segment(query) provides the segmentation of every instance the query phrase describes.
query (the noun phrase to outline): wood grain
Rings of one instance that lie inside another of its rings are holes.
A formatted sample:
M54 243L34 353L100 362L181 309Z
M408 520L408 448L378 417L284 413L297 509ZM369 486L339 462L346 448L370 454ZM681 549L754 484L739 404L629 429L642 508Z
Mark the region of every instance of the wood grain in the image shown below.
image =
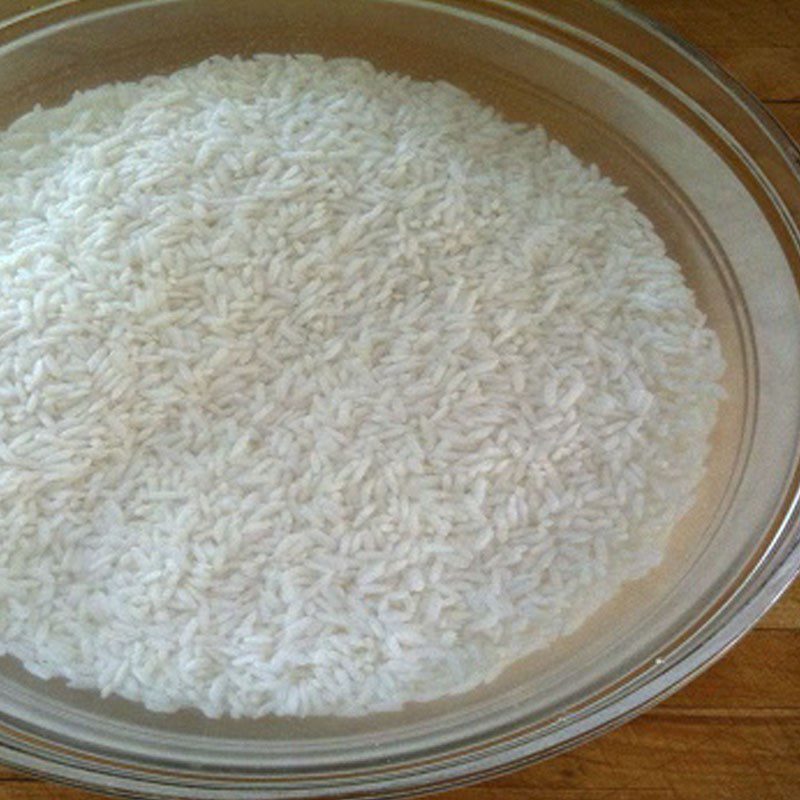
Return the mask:
M800 744L800 719L776 726L772 720L712 718L705 719L674 717L662 714L645 716L609 735L553 761L498 779L487 784L446 793L442 800L485 800L510 797L533 799L571 800L616 797L624 791L631 797L641 796L676 800L712 800L732 798L744 800L796 800L800 792L800 777L793 759Z
M800 46L797 41L800 30L800 4L795 0L634 0L630 4L701 47L763 100L800 100Z
M614 798L643 798L647 800L796 800L800 795L800 583L796 583L758 627L718 664L655 709L610 734L558 758L481 785L444 793L443 800L602 800Z
M483 784L445 793L442 800L797 800L800 796L800 583L796 583L753 631L716 666L655 709L614 732L558 758ZM770 110L792 136L800 141L800 0L636 0L632 4L699 45L768 104ZM96 795L64 787L59 787L0 768L0 800L89 800Z
M0 782L0 799L5 800L98 800L99 795L81 790L39 781L13 779L6 781Z
M794 139L796 143L800 143L800 103L785 103L769 102L766 105L771 114L779 121L784 128Z
M722 667L702 675L664 703L663 708L674 709L732 710L738 713L755 710L786 709L794 711L800 721L800 628L781 630L755 630L739 644L728 659L722 662Z

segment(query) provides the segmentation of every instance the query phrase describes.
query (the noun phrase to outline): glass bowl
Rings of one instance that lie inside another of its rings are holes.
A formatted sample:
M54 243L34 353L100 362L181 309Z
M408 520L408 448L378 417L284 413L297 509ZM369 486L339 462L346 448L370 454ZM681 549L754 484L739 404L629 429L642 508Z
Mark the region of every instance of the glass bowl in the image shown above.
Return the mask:
M364 718L209 720L196 713L155 714L131 703L37 679L10 659L0 659L0 761L63 781L141 797L223 798L404 796L472 781L560 752L621 723L675 690L718 657L760 617L792 579L800 563L797 516L800 407L800 156L778 126L751 96L691 47L617 3L580 0L350 0L180 0L63 0L38 6L9 0L0 30L0 126L35 106L64 103L75 89L169 71L218 53L303 52L364 57L383 69L450 81L503 111L511 119L543 124L556 137L629 189L629 195L649 216L679 262L724 346L727 395L714 436L707 477L694 507L679 526L664 564L645 579L632 583L575 634L513 666L490 685L456 697Z

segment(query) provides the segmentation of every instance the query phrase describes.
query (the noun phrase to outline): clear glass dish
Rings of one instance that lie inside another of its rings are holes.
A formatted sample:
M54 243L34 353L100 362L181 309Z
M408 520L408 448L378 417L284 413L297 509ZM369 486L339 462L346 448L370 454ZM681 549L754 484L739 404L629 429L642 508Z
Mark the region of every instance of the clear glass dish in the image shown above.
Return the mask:
M384 69L453 82L517 120L544 124L552 134L630 189L630 195L653 220L724 343L727 397L714 438L708 474L697 503L675 534L669 556L658 572L632 585L573 636L516 664L491 685L454 698L362 719L309 719L209 720L196 713L154 714L136 705L34 678L11 659L0 659L0 761L64 781L144 797L222 798L403 796L472 781L560 752L625 721L673 691L722 654L778 597L800 566L797 508L800 411L800 155L778 126L751 96L691 47L617 3L580 0L358 0L203 0L63 0L38 6L12 1L0 26L0 126L34 106L64 103L75 89L168 71L217 53L302 52L365 57Z

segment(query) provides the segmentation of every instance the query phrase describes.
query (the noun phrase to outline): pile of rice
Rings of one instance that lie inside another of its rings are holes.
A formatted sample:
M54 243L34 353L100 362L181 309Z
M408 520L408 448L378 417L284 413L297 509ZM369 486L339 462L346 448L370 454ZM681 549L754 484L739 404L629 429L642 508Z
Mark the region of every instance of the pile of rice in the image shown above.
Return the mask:
M452 86L380 73L363 61L265 55L247 61L216 58L176 74L86 91L60 109L32 111L0 136L0 650L17 658L33 673L137 700L157 711L193 706L212 716L363 714L468 689L492 678L513 660L575 629L625 582L660 563L671 527L689 506L703 470L723 370L718 343L657 234L619 188L540 131L511 124Z

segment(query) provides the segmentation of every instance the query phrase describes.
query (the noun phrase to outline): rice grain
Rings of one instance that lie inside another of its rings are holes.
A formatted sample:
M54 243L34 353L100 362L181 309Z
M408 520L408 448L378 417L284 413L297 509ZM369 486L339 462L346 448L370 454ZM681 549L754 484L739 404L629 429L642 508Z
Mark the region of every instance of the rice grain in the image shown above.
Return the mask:
M363 61L263 55L247 60L216 58L171 75L77 93L63 108L32 110L0 136L0 654L14 655L33 673L142 702L154 711L193 706L210 715L363 714L465 690L492 678L506 664L572 630L626 582L660 562L670 529L690 504L702 472L720 392L720 345L652 226L613 183L540 130L509 123L452 86L382 74Z

